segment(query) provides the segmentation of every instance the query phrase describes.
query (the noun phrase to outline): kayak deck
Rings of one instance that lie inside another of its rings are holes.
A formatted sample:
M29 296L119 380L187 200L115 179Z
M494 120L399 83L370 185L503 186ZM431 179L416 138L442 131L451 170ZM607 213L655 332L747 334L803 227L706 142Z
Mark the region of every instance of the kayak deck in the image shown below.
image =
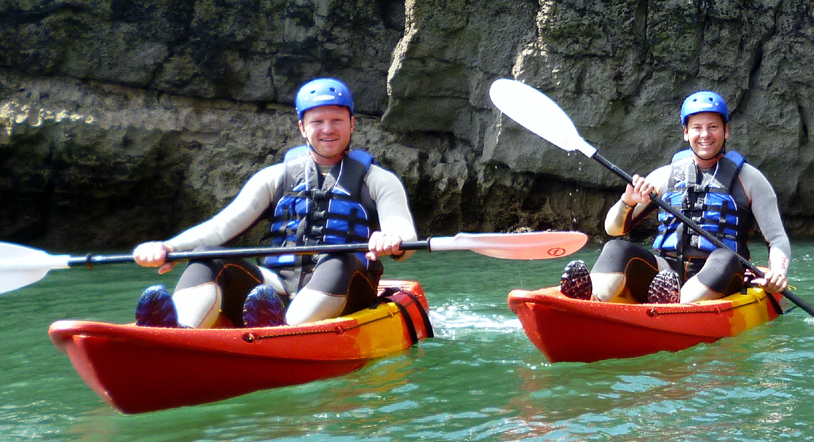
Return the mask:
M662 351L679 351L701 343L710 343L722 338L733 336L774 319L781 313L786 301L780 294L767 295L761 288L750 288L746 293L733 295L722 299L685 304L635 304L619 302L601 302L572 299L560 293L558 286L533 291L513 290L508 297L509 307L518 317L526 334L534 345L552 362L592 362L605 359L637 357Z
M346 316L302 325L258 328L184 329L148 327L87 321L57 321L50 326L49 334L54 345L67 354L80 377L101 397L123 413L138 413L212 402L260 390L299 384L346 374L361 368L373 359L409 348L419 340L433 336L427 314L428 305L421 286L411 281L381 280L380 290L388 299L365 310Z

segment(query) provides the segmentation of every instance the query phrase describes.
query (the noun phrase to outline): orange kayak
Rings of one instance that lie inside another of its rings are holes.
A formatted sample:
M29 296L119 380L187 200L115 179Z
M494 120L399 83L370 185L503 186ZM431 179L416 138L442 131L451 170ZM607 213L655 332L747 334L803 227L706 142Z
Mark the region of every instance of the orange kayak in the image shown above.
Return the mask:
M381 302L368 309L346 316L302 325L261 328L182 329L159 328L85 321L57 321L50 326L49 334L54 345L67 354L81 378L101 397L122 413L138 413L218 401L255 391L304 383L347 374L364 366L373 359L409 348L424 338L433 337L428 315L428 303L418 282L381 280L380 287Z
M591 362L605 359L637 357L662 351L678 351L702 343L710 343L722 338L733 336L774 319L784 311L785 299L779 294L767 295L761 288L750 288L746 293L733 295L722 299L685 304L638 304L619 302L601 302L571 299L561 294L557 286L532 291L514 290L508 296L509 307L518 317L526 334L534 345L552 362Z

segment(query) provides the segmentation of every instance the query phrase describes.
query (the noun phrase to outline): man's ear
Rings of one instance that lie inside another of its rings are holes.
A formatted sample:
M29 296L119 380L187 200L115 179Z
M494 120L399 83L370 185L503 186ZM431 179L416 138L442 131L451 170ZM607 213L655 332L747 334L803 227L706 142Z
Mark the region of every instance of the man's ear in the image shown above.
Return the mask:
M307 139L307 138L303 122L302 120L298 120L298 127L301 133L302 137Z

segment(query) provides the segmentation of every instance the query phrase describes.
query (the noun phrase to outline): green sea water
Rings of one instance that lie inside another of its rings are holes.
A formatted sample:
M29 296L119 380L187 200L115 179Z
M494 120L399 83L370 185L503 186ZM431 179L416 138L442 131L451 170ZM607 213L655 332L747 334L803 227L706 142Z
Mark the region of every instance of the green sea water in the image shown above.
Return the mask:
M137 415L122 415L110 407L86 386L73 369L68 358L52 345L46 332L50 323L62 319L83 319L131 323L136 302L143 288L159 281L172 287L181 269L160 277L152 270L130 265L114 265L53 271L37 284L0 296L0 441L414 441L747 441L814 440L814 329L810 316L799 309L768 324L736 336L675 353L661 353L634 359L551 364L531 344L505 302L510 289L555 286L568 258L523 262L492 259L469 252L419 252L405 263L386 263L386 276L421 281L429 300L436 337L398 354L383 358L348 376L303 385L259 392L216 403ZM793 240L792 282L797 296L814 305L814 239ZM593 264L600 247L591 244L574 256ZM753 246L757 264L765 263L765 251Z

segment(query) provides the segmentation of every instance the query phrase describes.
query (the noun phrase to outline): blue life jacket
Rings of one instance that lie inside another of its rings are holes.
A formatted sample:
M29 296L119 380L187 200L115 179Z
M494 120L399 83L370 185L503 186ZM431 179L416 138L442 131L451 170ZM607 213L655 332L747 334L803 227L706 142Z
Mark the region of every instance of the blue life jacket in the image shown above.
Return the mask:
M359 150L352 150L323 178L310 154L308 146L303 145L289 151L284 158L286 172L283 181L283 194L270 218L269 238L272 246L279 247L326 244L367 243L372 233L378 229L378 218L375 205L364 185L364 178L374 159L369 153ZM310 256L287 255L268 256L263 262L268 267L309 264ZM367 265L364 253L358 253L359 258Z
M727 152L716 165L717 169L712 175L707 175L704 182L698 183L698 170L693 160L692 151L688 149L674 154L671 166L671 174L666 191L662 197L664 201L699 225L737 253L748 258L749 254L747 245L754 228L754 218L751 212L750 204L744 192L735 192L734 188L738 174L746 161L742 155L733 151ZM687 227L668 212L662 209L659 214L659 233L654 242L653 249L661 252L670 251L681 256L686 245L708 252L714 251L717 247L708 240Z

